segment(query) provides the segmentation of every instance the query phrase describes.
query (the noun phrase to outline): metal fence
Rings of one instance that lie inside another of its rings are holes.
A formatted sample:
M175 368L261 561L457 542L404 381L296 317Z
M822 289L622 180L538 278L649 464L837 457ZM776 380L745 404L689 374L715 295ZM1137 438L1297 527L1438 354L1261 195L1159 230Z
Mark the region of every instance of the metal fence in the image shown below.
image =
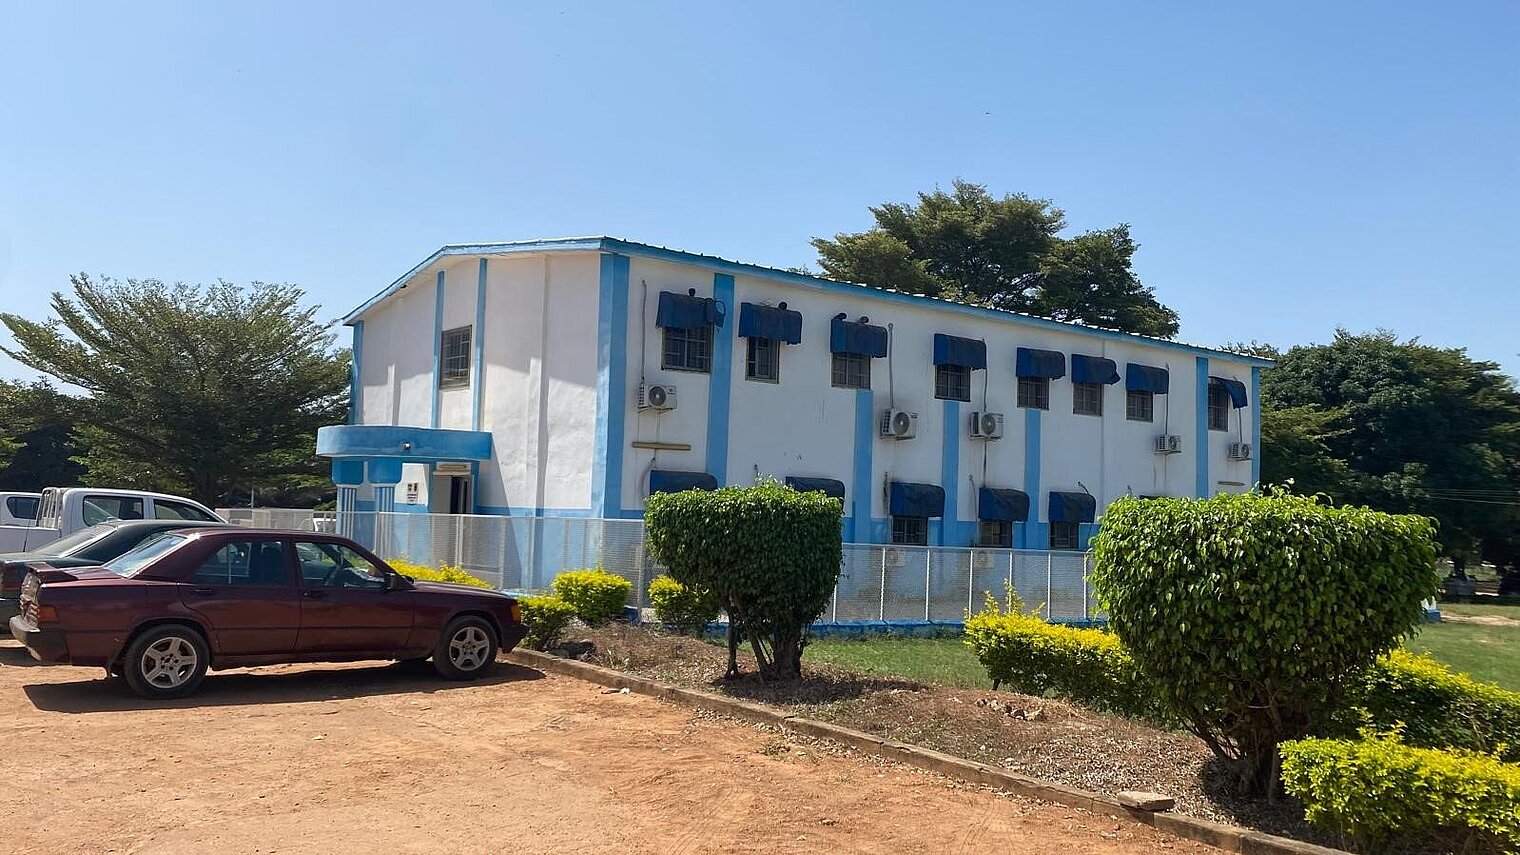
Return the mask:
M1091 555L1085 552L844 544L840 579L820 624L891 623L960 623L968 610L979 611L988 592L1001 601L1007 588L1015 591L1029 609L1038 608L1047 619L1064 622L1086 622L1100 617L1090 583ZM333 523L336 530L351 536L387 560L401 560L428 566L456 565L502 590L533 591L547 589L554 576L567 569L599 566L634 583L630 606L646 607L648 582L663 571L647 553L642 520L362 512L344 515ZM280 526L281 512L272 510L255 525L312 530L313 521L289 511L292 525Z
M316 511L305 509L268 508L217 508L216 513L229 523L248 527L298 530L307 531L334 531L336 514L329 511Z

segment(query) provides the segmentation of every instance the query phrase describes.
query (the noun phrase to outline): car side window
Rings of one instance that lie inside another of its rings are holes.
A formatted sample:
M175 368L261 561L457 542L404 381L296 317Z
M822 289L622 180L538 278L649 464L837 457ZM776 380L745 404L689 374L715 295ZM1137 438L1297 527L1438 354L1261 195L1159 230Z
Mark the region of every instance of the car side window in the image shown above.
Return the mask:
M216 521L215 519L199 509L185 503L158 499L154 503L154 516L158 520Z
M134 520L143 518L143 502L141 498L120 496L94 495L86 495L83 500L82 514L86 525L94 525L111 519Z
M238 540L226 542L201 565L188 581L195 584L245 586L284 586L290 583L283 543L275 540Z
M17 519L35 520L38 515L39 498L34 497L15 496L7 498L7 509L11 516Z
M385 588L387 581L383 570L354 550L340 544L320 542L297 542L296 549L300 561L303 585L307 587L318 587L381 590Z

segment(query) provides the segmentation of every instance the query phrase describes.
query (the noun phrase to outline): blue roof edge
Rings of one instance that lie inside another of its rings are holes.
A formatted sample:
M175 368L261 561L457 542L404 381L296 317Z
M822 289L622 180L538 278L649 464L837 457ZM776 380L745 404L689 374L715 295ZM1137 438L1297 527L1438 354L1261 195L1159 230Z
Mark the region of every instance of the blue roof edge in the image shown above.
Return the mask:
M454 256L495 255L535 252L577 251L603 251L701 265L718 271L770 279L813 289L863 292L867 295L1048 329L1081 332L1118 340L1157 345L1198 355L1222 357L1255 366L1268 367L1275 365L1275 360L1162 338L1055 320L1017 312L966 304L934 297L888 290L708 255L605 236L575 237L445 245L344 317L341 322L349 326L364 313L404 287L415 277L443 258Z

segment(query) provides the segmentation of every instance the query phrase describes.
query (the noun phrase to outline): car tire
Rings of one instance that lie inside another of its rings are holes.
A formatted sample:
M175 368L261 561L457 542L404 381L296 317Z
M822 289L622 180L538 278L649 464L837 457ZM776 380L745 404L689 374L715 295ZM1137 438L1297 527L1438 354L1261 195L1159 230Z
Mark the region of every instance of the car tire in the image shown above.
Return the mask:
M207 672L210 662L209 648L198 630L182 624L170 624L150 628L137 636L129 645L121 663L125 678L131 689L140 696L151 699L171 699L187 696L196 690Z
M434 667L442 677L452 680L469 680L477 678L486 672L494 664L498 647L495 630L487 620L476 616L464 616L451 621L443 632L433 655Z

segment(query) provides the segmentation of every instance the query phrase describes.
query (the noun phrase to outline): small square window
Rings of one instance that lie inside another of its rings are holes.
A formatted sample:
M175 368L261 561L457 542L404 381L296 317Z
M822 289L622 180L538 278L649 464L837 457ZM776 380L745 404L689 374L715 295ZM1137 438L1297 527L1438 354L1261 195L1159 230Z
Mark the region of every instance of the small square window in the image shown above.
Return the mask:
M1073 383L1073 414L1101 416L1103 412L1103 384L1095 383Z
M1024 408L1049 409L1049 378L1020 377L1018 381L1017 394L1017 407Z
M1011 548L1013 527L1011 522L1003 520L981 520L979 524L978 539L978 545L982 547L997 548Z
M439 383L440 387L456 387L468 385L470 381L471 361L470 347L472 329L467 326L443 331L440 345L441 372Z
M1220 384L1210 383L1208 389L1207 411L1208 429L1215 431L1227 431L1229 426L1229 415L1232 405L1228 391Z
M1049 526L1049 549L1054 550L1075 550L1079 548L1079 530L1078 523L1070 522L1051 522Z
M937 365L935 373L935 397L939 399L963 401L970 402L970 377L971 369L965 366L947 365Z
M1148 422L1154 422L1154 396L1153 392L1132 390L1127 392L1126 401L1126 414L1128 420Z
M832 385L838 388L871 389L871 357L853 354L835 353L832 356Z
M701 326L690 329L664 328L663 333L663 345L662 368L666 369L707 373L711 371L712 351L712 326Z
M891 535L893 544L927 546L927 529L928 521L926 517L904 516L893 516Z
M746 372L746 379L750 380L779 383L779 354L782 346L775 339L752 337L747 339Z

